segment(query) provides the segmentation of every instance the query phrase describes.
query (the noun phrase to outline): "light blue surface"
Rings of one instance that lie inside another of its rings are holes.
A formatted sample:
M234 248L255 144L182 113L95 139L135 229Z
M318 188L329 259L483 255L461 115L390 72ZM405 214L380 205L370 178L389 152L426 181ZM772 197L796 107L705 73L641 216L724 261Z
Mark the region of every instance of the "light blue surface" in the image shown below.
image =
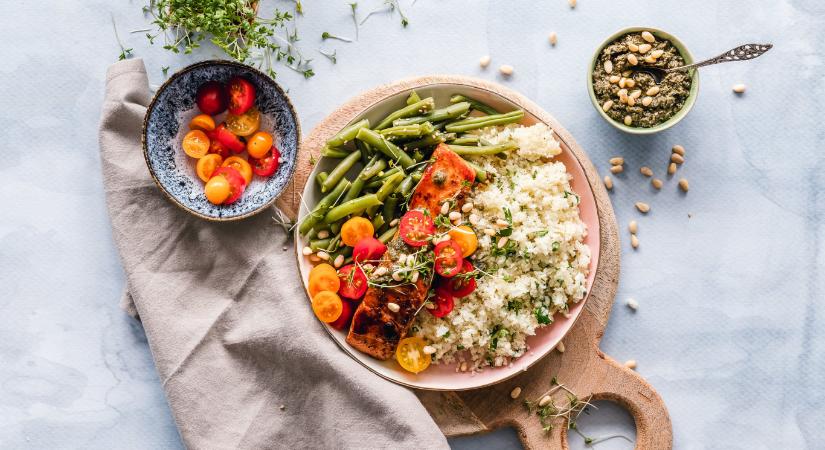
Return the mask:
M621 229L623 259L620 290L601 348L618 360L637 359L639 371L658 389L670 408L676 448L772 449L777 448L821 448L825 439L825 250L825 168L823 164L823 83L825 4L819 0L779 0L723 2L581 0L574 11L562 0L496 2L401 0L412 24L403 30L396 16L375 15L362 27L359 43L320 42L321 31L353 35L347 2L304 1L306 14L299 22L304 52L316 58L316 77L308 81L285 69L278 80L288 88L307 132L336 106L362 90L403 77L437 73L459 73L499 81L527 95L560 119L604 173L610 156L625 156L627 172L617 177L612 198ZM128 31L146 26L138 0L128 2L43 0L38 2L17 2L0 16L2 126L0 133L3 189L0 234L0 448L175 448L181 445L154 370L142 330L117 307L124 279L112 240L102 192L97 136L105 68L118 57L109 14L113 12L126 45L144 58L153 84L162 82L161 66L176 68L217 54L207 49L189 57L170 55ZM594 47L615 29L636 24L649 24L677 34L698 58L712 56L741 43L771 41L776 47L760 60L701 69L702 87L696 107L682 123L660 135L639 138L622 134L603 122L589 104L583 76ZM646 164L662 177L671 145L684 144L688 159L677 175L690 179L691 191L684 196L670 179L659 193L637 171ZM514 433L508 431L453 442L456 448L518 448ZM627 418L612 412L612 420L591 420L581 426L587 434L630 433ZM626 223L638 219L640 249L630 250ZM315 52L319 46L339 52L336 66ZM504 80L494 69L504 63L515 66L515 76ZM649 201L653 210L643 218L631 206L637 201ZM480 71L477 60L487 53L494 59L490 69ZM742 81L749 86L744 96L732 95L731 86ZM642 305L635 314L621 304L630 296ZM559 32L555 49L546 43L549 31ZM629 448L621 440L597 448ZM359 2L362 12L381 2Z

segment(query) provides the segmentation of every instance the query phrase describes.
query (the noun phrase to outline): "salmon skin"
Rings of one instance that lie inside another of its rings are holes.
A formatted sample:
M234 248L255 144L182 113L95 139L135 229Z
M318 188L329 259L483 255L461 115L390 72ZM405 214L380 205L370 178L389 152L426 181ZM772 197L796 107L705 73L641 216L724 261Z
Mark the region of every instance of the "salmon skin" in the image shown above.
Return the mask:
M385 360L392 357L400 340L407 336L416 314L427 299L428 292L432 281L432 267L426 277L422 276L413 284L391 285L395 283L390 277L401 254L412 254L422 248L409 246L397 235L388 243L388 249L378 266L387 268L386 282L381 282L392 286L384 287L370 286L354 314L351 326L346 340L352 346L360 351L380 360ZM466 198L475 177L473 169L468 166L464 160L442 143L434 151L431 158L433 160L424 172L410 199L408 209L427 211L433 218L440 213L441 205L446 201L454 201L459 209ZM387 308L388 303L394 303L400 307L396 313Z

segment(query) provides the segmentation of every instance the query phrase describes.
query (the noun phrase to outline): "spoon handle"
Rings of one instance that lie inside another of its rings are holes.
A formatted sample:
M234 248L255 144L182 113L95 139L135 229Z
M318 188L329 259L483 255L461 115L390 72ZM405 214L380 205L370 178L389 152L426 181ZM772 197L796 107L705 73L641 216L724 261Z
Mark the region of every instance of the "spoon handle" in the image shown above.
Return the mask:
M668 72L679 70L683 70L716 64L727 62L749 60L760 56L772 48L772 44L745 44L730 50L716 57L692 64L665 70Z

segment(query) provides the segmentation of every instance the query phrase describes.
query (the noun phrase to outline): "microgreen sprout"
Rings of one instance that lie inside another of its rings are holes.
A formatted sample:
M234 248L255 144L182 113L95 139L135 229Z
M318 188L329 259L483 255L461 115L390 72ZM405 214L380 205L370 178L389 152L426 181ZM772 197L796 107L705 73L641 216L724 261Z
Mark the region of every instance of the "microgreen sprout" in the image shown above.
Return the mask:
M111 20L115 37L118 45L121 51L119 55L119 60L124 60L132 56L133 48L125 48L119 36L117 28L113 14L111 14Z
M328 59L334 64L338 63L337 62L337 50L332 51L334 52L329 53L322 51L324 50L318 49L318 52L324 56Z
M335 35L332 34L328 32L324 31L321 36L322 40L333 39L338 40L349 43L353 42L352 39Z
M350 3L349 5L351 9L351 15L353 22L355 30L355 35L357 41L359 38L359 23L357 19L357 6L358 6L357 2L353 2L355 3Z
M553 423L556 419L566 420L569 424L574 422L586 407L594 407L590 402L592 395L584 400L579 399L574 393L563 384L559 383L555 376L551 381L552 388L539 396L534 400L525 400L524 404L529 414L537 414L544 431L548 432L552 431ZM564 392L565 402L557 405L552 396L558 392ZM541 400L548 396L550 399L544 406L540 406Z

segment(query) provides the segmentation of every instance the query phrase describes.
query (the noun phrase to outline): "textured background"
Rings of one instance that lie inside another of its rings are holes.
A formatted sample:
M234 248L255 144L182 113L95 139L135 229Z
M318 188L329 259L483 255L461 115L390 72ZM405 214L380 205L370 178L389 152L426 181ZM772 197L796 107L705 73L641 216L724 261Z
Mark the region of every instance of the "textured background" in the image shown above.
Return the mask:
M500 81L532 98L565 124L603 172L610 156L623 155L628 171L617 177L612 201L623 231L623 270L617 303L601 347L617 359L637 359L640 372L658 389L671 409L676 449L820 448L825 439L825 275L825 169L819 150L823 142L823 52L814 47L825 40L825 3L819 0L782 0L737 2L581 0L574 11L562 0L491 2L469 1L400 0L412 24L403 30L396 16L375 15L362 27L359 43L320 42L321 31L353 35L347 2L304 0L306 16L299 20L302 50L315 58L316 77L308 81L284 68L278 79L291 93L307 132L330 110L359 91L397 78L436 73L458 73ZM186 57L170 55L128 31L144 27L143 1L43 1L10 3L0 18L0 102L3 198L0 231L0 448L173 448L181 446L139 325L118 309L123 278L104 207L97 143L97 130L105 69L119 54L110 22L113 13L125 44L146 60L152 84L163 82L162 66L177 68L218 54L208 48ZM589 104L583 80L589 57L603 38L623 26L647 24L678 35L697 57L711 56L744 42L772 42L776 48L757 61L702 69L700 98L691 114L678 126L653 137L631 137L603 123ZM684 196L670 179L663 190L655 193L637 169L646 164L663 176L670 147L678 142L687 148L687 162L678 174L689 178L692 190ZM581 422L586 434L633 433L632 421L613 407ZM452 441L456 448L519 448L513 432L505 431L486 436ZM631 250L623 228L630 219L639 219L641 248ZM494 68L503 63L515 66L515 76L503 81ZM640 218L631 205L639 200L651 203L652 213ZM337 66L316 53L316 48L338 49ZM482 72L476 62L484 53L493 56L492 68ZM736 97L729 88L738 81L748 84L748 93ZM642 305L635 314L620 304L631 296ZM546 44L549 31L559 32L558 47ZM361 0L359 10L367 11L381 2ZM598 448L629 448L620 439Z

